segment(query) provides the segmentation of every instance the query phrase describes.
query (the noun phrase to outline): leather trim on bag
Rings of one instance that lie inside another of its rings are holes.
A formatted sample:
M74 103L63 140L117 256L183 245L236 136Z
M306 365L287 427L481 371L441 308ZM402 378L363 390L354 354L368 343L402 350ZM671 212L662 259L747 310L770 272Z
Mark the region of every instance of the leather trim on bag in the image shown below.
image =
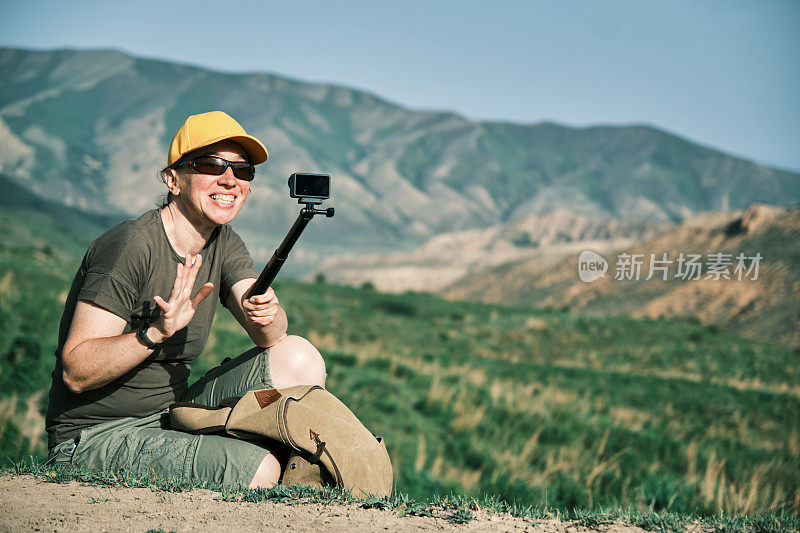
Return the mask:
M254 391L254 395L256 398L261 408L262 409L268 406L281 398L281 394L275 389L265 389L261 390Z

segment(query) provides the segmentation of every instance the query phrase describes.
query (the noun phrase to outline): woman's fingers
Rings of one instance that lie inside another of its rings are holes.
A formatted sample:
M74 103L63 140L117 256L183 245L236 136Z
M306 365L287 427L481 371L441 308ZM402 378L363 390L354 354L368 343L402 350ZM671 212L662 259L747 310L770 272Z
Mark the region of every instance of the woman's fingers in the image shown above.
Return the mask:
M181 285L179 293L179 297L186 298L187 287L190 292L193 284L192 273L192 264L193 262L191 254L186 253L184 257L184 264L180 266L183 274L181 280Z
M272 288L269 288L264 294L252 296L243 300L242 304L245 310L249 312L268 310L277 310L277 306L279 305L279 301Z
M263 317L271 315L276 315L278 311L278 306L271 306L266 308L260 309L256 309L248 310L248 315L255 317Z
M202 258L199 254L194 257L187 253L185 267L186 273L183 290L184 294L187 294L186 298L188 299L191 297L191 293L202 262Z
M178 263L176 277L170 297L170 302L176 302L180 300L186 301L191 298L191 292L195 282L202 260L200 255L194 256L188 253L184 257L184 264Z
M213 283L207 283L202 286L193 299L191 293L203 260L200 255L193 256L187 253L184 258L184 263L177 265L176 279L168 302L158 295L153 298L162 311L160 321L163 327L163 333L168 337L177 331L185 327L191 320L199 304L213 292L214 287Z
M162 312L166 311L168 307L169 304L159 296L154 296L154 300L159 307L161 308Z
M276 300L266 303L255 303L251 301L246 300L243 304L243 308L247 311L258 311L268 309L275 309L279 306L279 302Z
M272 323L276 317L279 309L279 301L274 291L270 286L264 294L254 295L249 298L243 299L242 305L245 310L248 320L259 325L266 326Z
M277 315L269 315L262 317L251 317L253 316L248 317L248 321L253 324L258 324L264 326L270 325L275 320Z
M199 303L203 301L212 292L214 287L213 283L210 282L203 285L196 296L192 299L191 304L193 309L196 310Z
M182 290L184 285L183 280L183 265L180 263L178 263L177 268L175 281L174 281L172 290L169 297L169 301L174 301L178 296Z
M270 286L264 294L254 295L246 300L252 303L257 304L278 303L278 300L273 289Z

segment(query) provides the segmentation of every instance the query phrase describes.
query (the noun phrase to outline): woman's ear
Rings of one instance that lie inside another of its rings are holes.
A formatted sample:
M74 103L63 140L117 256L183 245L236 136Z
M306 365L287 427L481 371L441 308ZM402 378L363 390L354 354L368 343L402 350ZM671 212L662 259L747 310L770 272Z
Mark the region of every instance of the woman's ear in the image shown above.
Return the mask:
M170 193L174 196L178 196L180 193L180 186L179 188L177 173L175 169L166 169L164 172L164 180L167 186Z

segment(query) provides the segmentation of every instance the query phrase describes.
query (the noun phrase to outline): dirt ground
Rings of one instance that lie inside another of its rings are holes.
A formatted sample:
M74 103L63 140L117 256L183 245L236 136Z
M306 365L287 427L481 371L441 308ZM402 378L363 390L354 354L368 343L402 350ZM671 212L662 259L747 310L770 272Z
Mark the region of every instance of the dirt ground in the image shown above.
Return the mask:
M454 525L442 518L400 516L392 511L359 508L355 505L341 505L225 502L215 499L220 495L207 489L181 493L156 492L146 488L100 487L74 482L63 484L43 482L30 475L14 476L6 474L0 477L0 532L32 531L140 531L157 530L181 532L189 531L240 532L290 531L295 532L336 531L342 533L356 530L360 533L394 531L489 531L571 532L598 531L618 533L644 530L622 525L603 526L599 529L589 529L557 520L540 520L528 521L506 515L491 515L476 513L476 519L464 525Z

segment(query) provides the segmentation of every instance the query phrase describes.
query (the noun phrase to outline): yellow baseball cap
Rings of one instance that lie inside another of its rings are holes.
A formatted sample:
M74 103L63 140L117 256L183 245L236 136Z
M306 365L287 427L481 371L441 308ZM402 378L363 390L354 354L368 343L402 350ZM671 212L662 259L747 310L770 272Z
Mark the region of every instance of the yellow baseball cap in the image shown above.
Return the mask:
M168 166L172 165L187 153L223 140L231 140L240 144L246 151L252 164L260 164L268 159L268 153L264 145L257 139L247 134L241 125L227 114L221 111L213 111L189 116L173 138L170 147L168 157Z

